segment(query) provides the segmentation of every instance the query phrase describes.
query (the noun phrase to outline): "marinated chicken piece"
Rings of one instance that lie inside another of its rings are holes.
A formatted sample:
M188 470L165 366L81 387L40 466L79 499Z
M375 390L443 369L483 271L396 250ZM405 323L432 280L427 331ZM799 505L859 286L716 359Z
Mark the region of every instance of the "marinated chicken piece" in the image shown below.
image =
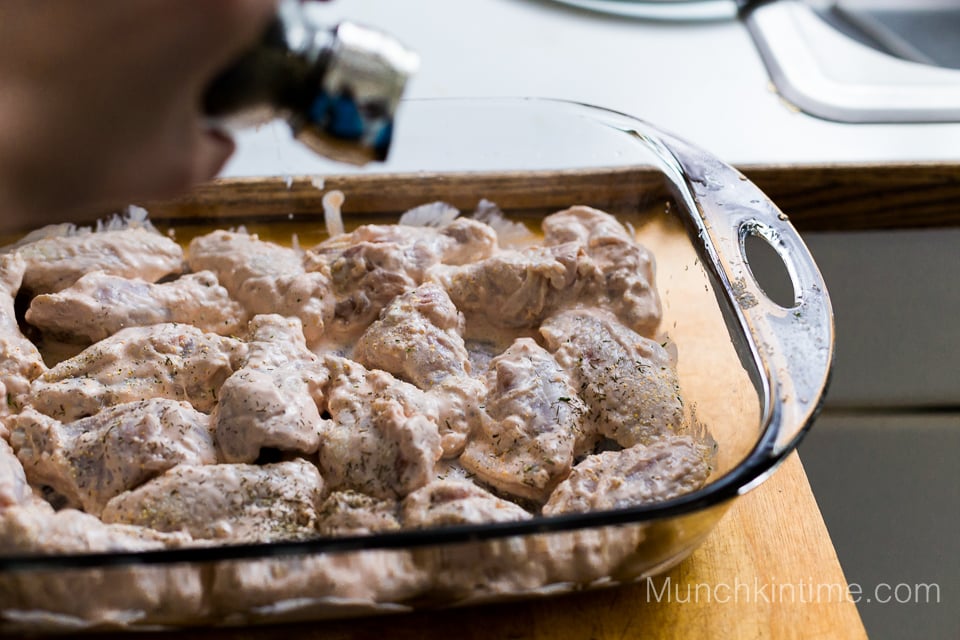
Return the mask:
M28 482L22 465L15 455L14 451L5 439L0 438L0 519L4 510L17 505L26 505L32 503L33 492Z
M219 281L231 294L236 295L246 281L260 277L275 278L303 272L302 258L295 250L262 240L255 234L251 234L221 230L194 238L189 245L187 262L192 272L207 270L215 273Z
M553 352L558 363L570 373L574 385L587 406L585 429L614 440L623 447L649 443L685 429L685 422L674 363L663 347L620 324L612 314L599 310L582 309L566 311L547 320L540 329L549 351Z
M613 216L585 207L577 207L545 218L546 244L513 251L501 251L487 259L460 267L437 266L430 269L428 279L438 282L444 287L457 307L467 315L468 323L480 317L495 327L508 328L535 328L548 316L560 310L576 305L608 308L615 312L625 324L644 335L653 335L660 321L661 313L659 298L654 285L654 264L652 255L629 236L625 228Z
M6 511L0 521L0 547L6 551L56 553L68 553L122 551L143 551L183 547L191 542L190 536L182 532L164 533L141 527L125 525L107 525L93 515L69 508L54 512L19 506ZM58 572L58 578L65 575Z
M530 591L552 583L576 582L586 585L597 579L609 576L630 557L644 537L643 528L638 526L619 526L490 540L486 542L433 546L413 551L417 563L432 579L431 589L447 598L467 598ZM503 500L469 482L456 480L435 482L409 495L402 503L402 520L405 527L423 527L521 521L529 518L530 514L511 502Z
M488 225L468 218L458 218L439 230L442 246L440 262L444 264L455 265L461 265L488 258L497 250L498 244L496 231Z
M384 370L431 393L436 399L439 412L441 443L445 457L457 456L465 445L467 436L479 421L484 392L482 382L470 377L471 365L463 338L464 320L443 289L429 282L395 298L360 338L353 351L353 359L369 368Z
M235 295L251 314L262 314L275 313L286 316L300 318L302 325L302 329L308 344L315 345L326 336L328 323L333 320L335 301L331 288L330 275L322 271L274 277L265 276L246 280Z
M432 388L448 376L467 377L470 371L469 357L462 336L465 321L443 289L437 285L428 283L397 297L384 310L379 319L370 326L357 342L352 357L365 366L384 370L425 390Z
M441 285L447 292L456 307L466 314L468 324L476 317L482 318L496 327L515 328L534 328L555 309L566 304L576 297L579 267L586 257L579 245L571 243L554 247L532 247L520 250L502 251L487 259L462 266L440 265L430 269L428 279Z
M156 398L123 404L103 410L93 416L65 424L29 408L11 419L12 430L11 441L33 485L49 485L69 501L70 506L78 506L97 516L110 499L179 464L215 464L217 460L208 416L195 410L188 403Z
M346 250L364 244L391 244L401 250L407 258L406 264L412 268L412 273L421 273L428 266L439 263L452 264L464 264L487 258L497 250L496 234L490 226L467 218L457 218L438 228L428 226L404 224L388 225L363 225L348 233L335 236L319 244L307 252L304 263L309 271L320 264L332 265Z
M468 482L472 482L472 478L474 474L463 468L458 457L455 459L443 459L436 465L435 472L435 480L455 480Z
M239 304L231 299L226 289L219 284L215 275L210 270L186 275L172 282L161 284L154 284L138 278L131 279L95 272L83 276L72 285L53 294L44 294L34 298L26 315L26 321L46 332L91 342L99 341L126 327L141 326L170 322L191 324L204 331L227 335L235 335L243 325L245 312Z
M402 496L424 485L433 478L435 466L442 453L435 403L421 390L380 370L368 370L358 363L329 355L325 362L329 372L329 386L325 390L326 410L332 418L321 425L320 466L330 489L351 489L380 498Z
M617 580L621 570L627 579L633 579L641 573L630 568L630 561L649 562L648 555L642 553L637 557L638 547L646 538L643 525L598 527L572 531L500 538L486 541L433 546L413 550L416 563L431 579L429 594L436 594L445 601L460 602L521 594L550 593L559 587L564 591L574 585L590 587L597 581Z
M307 349L300 321L296 318L285 318L278 315L259 315L250 322L251 337L246 360L241 368L230 376L220 388L218 403L212 414L212 421L215 426L217 445L225 462L254 462L264 447L308 454L316 453L319 443L321 418L315 399L326 380L326 370L320 367L317 357Z
M471 482L455 480L439 480L431 483L407 495L401 503L401 520L405 527L422 528L456 525L519 521L529 519L531 514L516 504L498 497Z
M38 411L62 421L71 421L96 414L103 408L133 401L158 397L188 401L198 410L207 413L213 409L221 385L238 367L246 352L246 345L238 340L204 332L189 325L177 324L159 324L146 327L133 327L121 330L112 336L89 347L73 358L61 362L34 381L31 387L30 403Z
M460 460L464 468L476 474L477 480L490 485L500 492L543 503L554 488L570 471L575 455L582 452L591 444L585 436L581 424L586 408L571 384L570 378L549 353L529 338L520 338L502 354L493 360L487 374L487 397L480 431L468 444Z
M623 224L613 216L605 212L586 206L574 206L550 215L544 218L541 224L545 245L551 246L575 242L590 248L597 244L612 240L622 240L633 241L631 234Z
M431 577L413 562L412 553L404 550L392 551L369 550L360 552L321 554L258 561L220 562L214 567L211 600L218 613L267 614L271 612L309 618L320 617L332 610L341 617L347 612L359 614L388 610L401 611L407 609L398 604L413 599L424 591Z
M609 451L589 456L575 467L568 478L558 486L543 509L544 515L607 510L665 501L696 490L704 485L710 473L710 450L704 443L689 435L671 435L647 445L638 445L618 451Z
M430 266L446 261L456 264L492 253L496 246L495 234L488 226L469 220L457 220L441 230L400 225L365 225L350 233L334 237L309 250L303 260L307 271L329 273L336 302L332 319L327 328L328 335L341 342L348 341L370 324L393 298L414 288L422 282L426 271Z
M300 254L296 250L258 239L256 235L219 230L192 240L189 249L188 264L192 270L212 270L229 293L252 315L273 313L300 318L306 338L311 345L324 335L325 324L333 317L334 305L329 273L323 269L305 273Z
M543 556L531 556L528 552L528 541L537 537L512 537L486 542L435 546L415 549L412 553L417 565L431 578L431 591L451 600L481 595L533 589L542 586L546 579ZM434 482L408 495L401 503L401 518L405 528L422 528L522 521L532 518L529 513L514 503L501 499L468 481L443 480Z
M318 358L306 345L300 320L295 317L285 317L279 314L263 314L255 316L248 324L246 337L248 345L242 366L263 369L273 369L292 362L302 361L319 362Z
M175 567L120 567L87 570L6 572L0 575L0 598L6 613L24 612L36 620L43 620L46 615L61 624L123 625L133 623L149 625L178 623L201 616L207 607L200 567L179 565ZM0 520L0 548L10 554L146 551L183 546L191 539L183 533L166 534L124 525L105 525L93 516L69 508L56 512L16 506L8 510Z
M574 242L583 246L597 268L579 296L582 302L613 311L622 322L635 331L649 337L654 334L661 318L661 305L655 286L655 262L651 253L636 241L627 230L614 216L589 207L577 206L546 217L542 224L546 246L554 246Z
M416 287L420 279L409 275L410 270L417 274L421 269L406 263L408 258L397 245L390 243L364 243L347 249L328 267L331 275L332 288L335 298L335 305L332 319L325 327L328 339L341 343L348 343L367 327L393 298Z
M436 404L441 437L441 445L444 457L451 458L458 456L462 453L470 433L479 427L481 417L485 387L479 379L468 376L448 376L437 385L428 391L428 395Z
M398 517L398 502L393 499L380 499L350 490L332 492L319 508L319 519L318 530L321 534L330 536L359 535L400 529Z
M185 531L197 539L227 538L235 542L261 542L309 537L316 534L317 512L323 489L323 481L316 467L304 459L258 466L242 464L222 464L203 466L180 465L134 490L126 492L110 500L102 514L102 522L135 524L164 532Z
M16 411L25 403L29 394L31 381L45 372L47 368L37 347L23 335L17 322L14 301L21 285L26 263L18 253L0 255L0 401L0 417ZM7 429L0 420L0 438L5 437Z
M22 286L33 294L53 293L70 286L84 275L94 271L102 271L106 274L155 282L168 275L182 272L183 252L180 246L170 238L142 228L126 229L44 238L20 247L15 251L27 262Z
M638 560L646 571L649 564L649 551L640 553L637 558L638 547L646 538L646 524L588 528L539 536L527 536L526 541L526 554L517 561L532 564L530 559L535 559L536 567L526 566L527 571L535 576L537 571L541 571L546 575L545 584L574 582L583 585L589 585L595 581L610 578L617 581L621 570L630 581L642 572L630 569L631 560Z

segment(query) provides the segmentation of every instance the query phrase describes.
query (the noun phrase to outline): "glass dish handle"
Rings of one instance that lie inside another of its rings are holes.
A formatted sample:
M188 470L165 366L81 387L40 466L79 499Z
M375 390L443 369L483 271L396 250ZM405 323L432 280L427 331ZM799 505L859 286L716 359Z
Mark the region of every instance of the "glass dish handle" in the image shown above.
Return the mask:
M659 142L662 157L672 165L668 174L678 195L686 201L686 224L692 225L701 258L726 291L730 321L738 322L749 338L749 345L741 345L741 358L750 357L758 371L767 373L754 378L762 389L764 438L771 467L792 450L817 413L830 375L834 350L834 331L832 307L822 277L802 239L783 213L752 183L732 167L668 134L661 134ZM793 284L794 305L785 308L771 300L756 281L746 257L745 242L748 236L759 236L774 249L784 264Z

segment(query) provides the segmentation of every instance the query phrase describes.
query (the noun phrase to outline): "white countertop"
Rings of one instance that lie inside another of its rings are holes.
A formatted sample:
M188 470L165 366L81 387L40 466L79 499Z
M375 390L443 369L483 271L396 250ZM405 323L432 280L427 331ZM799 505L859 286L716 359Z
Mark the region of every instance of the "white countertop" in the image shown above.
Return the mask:
M541 0L337 0L322 7L332 24L345 18L387 31L421 55L421 68L407 89L408 98L532 96L572 99L626 112L668 129L734 164L960 161L960 123L912 124L847 124L827 121L798 112L776 94L749 32L741 22L669 23L600 15ZM224 175L286 175L329 171L330 166L291 140L284 126L270 125L238 135L239 151L225 169Z

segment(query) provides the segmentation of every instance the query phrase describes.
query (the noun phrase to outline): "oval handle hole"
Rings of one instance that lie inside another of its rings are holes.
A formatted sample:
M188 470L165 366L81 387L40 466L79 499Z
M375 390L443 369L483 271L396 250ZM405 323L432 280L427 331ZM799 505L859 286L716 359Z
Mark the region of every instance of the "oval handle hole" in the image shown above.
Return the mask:
M771 301L784 308L792 308L798 305L798 298L793 280L779 253L772 247L767 238L753 231L746 234L743 240L743 250L748 267L756 282L764 293Z

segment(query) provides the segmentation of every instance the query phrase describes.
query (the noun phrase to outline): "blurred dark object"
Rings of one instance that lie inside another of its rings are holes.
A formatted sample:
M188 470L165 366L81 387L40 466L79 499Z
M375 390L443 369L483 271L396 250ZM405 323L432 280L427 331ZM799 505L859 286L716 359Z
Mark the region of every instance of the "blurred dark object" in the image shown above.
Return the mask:
M312 19L307 8L323 0L282 0L277 17L269 26L257 46L246 53L212 82L205 95L204 110L211 117L242 125L258 123L278 117L287 121L296 137L319 154L335 160L356 164L385 159L391 143L395 112L407 81L418 67L418 57L388 35L362 26L345 22L331 28Z

